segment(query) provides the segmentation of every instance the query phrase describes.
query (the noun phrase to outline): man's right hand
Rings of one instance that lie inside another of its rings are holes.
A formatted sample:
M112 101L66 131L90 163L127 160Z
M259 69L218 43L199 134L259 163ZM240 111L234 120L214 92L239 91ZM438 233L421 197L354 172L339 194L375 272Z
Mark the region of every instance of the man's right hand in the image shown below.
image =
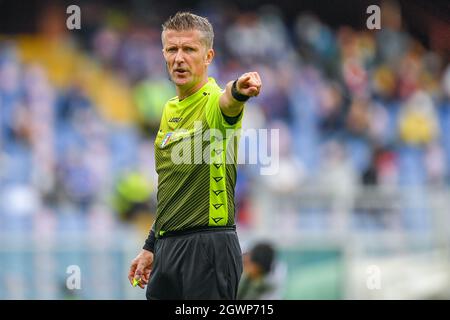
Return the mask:
M144 289L149 280L153 262L154 254L147 250L143 249L131 263L130 270L128 276L131 285L133 285L133 280L135 279L139 281L138 286L143 289Z

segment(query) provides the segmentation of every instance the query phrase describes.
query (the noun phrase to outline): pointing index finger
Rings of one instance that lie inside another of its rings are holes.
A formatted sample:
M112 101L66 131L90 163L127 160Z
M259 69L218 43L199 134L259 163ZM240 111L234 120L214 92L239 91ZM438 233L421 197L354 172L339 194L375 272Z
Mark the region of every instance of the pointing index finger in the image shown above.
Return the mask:
M245 83L249 80L251 79L251 75L250 74L246 74L246 75L241 77L241 83Z

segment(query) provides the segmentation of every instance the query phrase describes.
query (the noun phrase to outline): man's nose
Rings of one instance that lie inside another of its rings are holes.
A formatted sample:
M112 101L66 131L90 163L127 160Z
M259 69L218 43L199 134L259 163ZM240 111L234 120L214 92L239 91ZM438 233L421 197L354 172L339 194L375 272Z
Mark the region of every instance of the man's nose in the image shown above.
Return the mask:
M175 62L178 63L184 62L184 57L183 52L180 48L177 52L176 56L175 57Z

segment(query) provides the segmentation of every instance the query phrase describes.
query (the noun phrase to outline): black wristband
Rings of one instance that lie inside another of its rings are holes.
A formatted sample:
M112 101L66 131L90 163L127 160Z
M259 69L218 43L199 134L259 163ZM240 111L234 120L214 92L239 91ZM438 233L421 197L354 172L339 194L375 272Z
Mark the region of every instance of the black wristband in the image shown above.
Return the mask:
M247 101L250 97L251 96L244 95L239 93L237 90L236 83L237 85L237 80L235 80L232 85L231 92L232 95L234 99L238 101L243 102Z

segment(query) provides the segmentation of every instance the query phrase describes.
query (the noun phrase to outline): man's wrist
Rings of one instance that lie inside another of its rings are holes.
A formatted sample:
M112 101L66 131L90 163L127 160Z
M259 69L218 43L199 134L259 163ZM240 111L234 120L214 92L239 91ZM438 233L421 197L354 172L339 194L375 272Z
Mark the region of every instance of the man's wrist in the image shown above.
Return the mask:
M237 87L237 80L235 80L232 85L231 89L231 93L234 99L240 102L245 102L251 97L246 95L245 95L238 92Z

